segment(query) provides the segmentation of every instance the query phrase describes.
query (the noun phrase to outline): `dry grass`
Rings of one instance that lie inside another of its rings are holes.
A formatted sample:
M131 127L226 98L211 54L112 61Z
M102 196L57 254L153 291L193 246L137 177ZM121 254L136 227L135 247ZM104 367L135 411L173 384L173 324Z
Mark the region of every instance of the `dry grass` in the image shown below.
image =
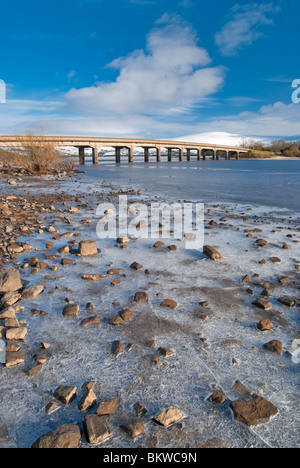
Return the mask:
M17 136L18 145L21 149L19 151L15 151L14 156L14 164L25 169L32 174L42 174L50 172L54 169L56 169L61 165L60 154L56 149L54 143L48 141L45 134L35 134L29 130L23 137L23 135Z

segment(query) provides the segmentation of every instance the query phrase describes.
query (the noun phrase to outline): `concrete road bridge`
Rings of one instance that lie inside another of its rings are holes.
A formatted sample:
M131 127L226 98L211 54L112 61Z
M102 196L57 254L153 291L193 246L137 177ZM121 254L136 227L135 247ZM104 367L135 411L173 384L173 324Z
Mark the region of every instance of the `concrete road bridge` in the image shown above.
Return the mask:
M171 162L175 158L180 161L190 161L192 154L196 154L198 160L205 159L210 156L215 160L222 158L228 160L232 158L239 159L241 153L246 153L250 150L246 148L230 146L169 140L154 140L144 139L122 138L74 137L42 136L30 136L29 138L33 139L42 143L46 141L55 144L56 147L68 147L72 146L78 148L79 164L82 165L85 163L86 152L84 150L88 148L92 150L92 159L94 164L99 164L99 149L110 148L115 148L115 159L117 164L121 163L121 150L126 149L129 163L134 163L135 149L138 148L143 149L144 161L149 163L149 154L150 150L154 149L156 154L156 162L162 161L162 154L167 156L167 161ZM27 137L9 136L0 136L0 147L17 148L21 146L20 141Z

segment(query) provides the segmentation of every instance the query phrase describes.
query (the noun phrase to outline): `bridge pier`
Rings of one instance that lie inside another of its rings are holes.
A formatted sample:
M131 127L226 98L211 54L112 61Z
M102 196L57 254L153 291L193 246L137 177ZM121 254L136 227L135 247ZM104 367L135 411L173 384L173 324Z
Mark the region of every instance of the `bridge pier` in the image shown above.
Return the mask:
M128 149L128 161L129 163L133 163L134 161L134 147L132 146L131 145Z
M168 148L168 162L172 162L172 148Z
M116 160L116 164L120 164L121 162L121 147L115 147L116 154L115 156Z
M144 162L147 163L149 162L149 149L148 147L144 147Z
M84 146L80 146L79 149L79 165L84 165L85 163L85 148Z
M183 162L183 148L179 148L179 162Z
M191 159L191 149L188 148L187 151L187 161L190 161Z
M161 147L159 146L155 149L157 149L157 162L161 162Z
M98 164L99 162L99 156L98 149L98 145L96 145L92 147L92 156L93 164Z

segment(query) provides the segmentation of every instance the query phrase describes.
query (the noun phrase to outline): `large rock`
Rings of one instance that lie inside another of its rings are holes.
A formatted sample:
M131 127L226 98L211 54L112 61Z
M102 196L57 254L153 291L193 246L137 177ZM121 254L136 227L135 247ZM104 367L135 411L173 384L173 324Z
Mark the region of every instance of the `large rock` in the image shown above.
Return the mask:
M153 420L159 424L164 426L166 427L178 421L183 418L183 415L179 409L175 407L171 406L170 406L154 417Z
M84 240L79 243L79 252L81 256L93 256L97 255L98 251L97 249L97 245L96 241L90 240Z
M67 448L71 449L77 448L80 442L81 438L81 433L79 427L75 425L69 424L64 424L53 431L41 436L38 440L34 442L31 448Z
M79 313L79 305L75 304L66 304L64 308L62 313L64 317L77 317Z
M44 289L43 285L39 284L38 285L34 285L27 288L23 291L22 296L23 298L30 299L34 298L41 294L44 290Z
M16 352L6 352L6 357L5 364L4 362L5 367L12 367L21 364L25 362L26 358L25 354L20 351Z
M84 412L94 407L97 401L97 398L93 390L92 389L88 389L81 399L78 404L78 407L80 411Z
M54 393L54 397L62 403L67 405L68 404L76 398L77 394L76 395L77 389L75 386L65 386L61 385L56 389Z
M147 293L142 291L136 293L134 298L135 302L147 302L149 301L149 297Z
M278 413L278 409L274 405L264 398L257 395L253 395L252 399L241 399L231 402L230 406L233 411L235 419L249 426L253 426L259 423L267 422L270 418Z
M87 439L90 444L98 444L112 436L112 433L105 417L101 416L98 416L94 414L90 414L85 416L84 422L84 426L86 434Z
M203 248L203 253L208 257L213 260L221 259L223 258L221 254L214 248L208 245L205 245Z
M101 416L114 414L120 405L119 401L117 399L113 398L111 399L104 399L100 404L96 412L98 416Z
M0 304L0 310L4 309L13 305L21 299L21 294L17 292L6 292L1 299Z
M9 340L23 340L26 338L27 334L27 328L25 327L14 327L6 330L6 339Z
M22 288L22 285L19 271L13 267L9 267L5 270L0 272L0 293L9 293L14 292Z

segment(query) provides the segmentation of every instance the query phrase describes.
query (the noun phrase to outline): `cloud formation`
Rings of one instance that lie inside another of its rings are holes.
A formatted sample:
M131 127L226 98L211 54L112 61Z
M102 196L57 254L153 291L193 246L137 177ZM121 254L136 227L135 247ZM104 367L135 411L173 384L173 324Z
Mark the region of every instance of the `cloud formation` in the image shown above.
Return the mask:
M70 90L65 97L70 109L74 109L89 113L106 113L115 115L141 113L147 115L172 114L185 112L219 90L224 85L225 70L222 66L210 67L211 60L207 51L198 45L197 37L192 27L181 18L175 15L164 14L156 23L154 28L147 37L146 50L135 50L126 57L118 58L108 65L120 71L116 80L112 82L101 82L91 87Z
M235 55L240 49L248 45L250 45L259 38L264 35L260 30L262 26L274 24L273 16L280 11L280 8L272 3L251 3L253 4L241 5L235 5L231 10L230 16L233 18L225 24L221 30L215 36L215 41L219 48L222 55L227 56Z

